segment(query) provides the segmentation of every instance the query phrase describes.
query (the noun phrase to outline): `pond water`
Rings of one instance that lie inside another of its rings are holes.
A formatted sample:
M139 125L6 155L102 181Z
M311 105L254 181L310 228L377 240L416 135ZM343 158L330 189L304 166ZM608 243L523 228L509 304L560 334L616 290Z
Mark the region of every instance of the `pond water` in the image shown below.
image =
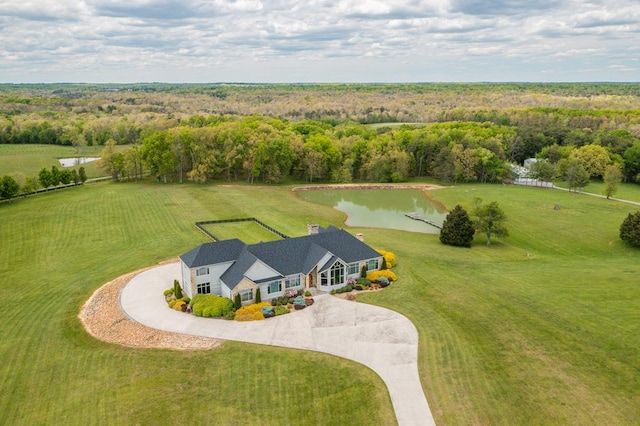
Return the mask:
M60 159L58 160L61 166L64 167L70 167L90 162L99 160L101 158L99 157L74 157L72 158L66 158Z
M348 214L346 224L350 226L395 229L416 232L438 234L439 229L421 221L404 216L408 213L416 213L439 225L444 221L448 212L428 199L422 191L415 189L366 189L332 190L315 190L299 191L297 194L301 199L333 207Z

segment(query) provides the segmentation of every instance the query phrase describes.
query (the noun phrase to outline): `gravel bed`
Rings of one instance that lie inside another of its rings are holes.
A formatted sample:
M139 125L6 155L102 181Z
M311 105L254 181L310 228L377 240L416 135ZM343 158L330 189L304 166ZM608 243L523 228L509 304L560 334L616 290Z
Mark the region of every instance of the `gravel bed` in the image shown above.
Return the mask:
M89 299L84 304L79 314L80 319L88 333L100 340L125 346L139 348L164 348L185 350L202 349L210 349L220 345L222 341L218 339L181 334L154 329L143 325L128 318L121 309L118 300L121 290L134 276L148 268L121 276L97 289ZM175 259L166 263L176 262Z

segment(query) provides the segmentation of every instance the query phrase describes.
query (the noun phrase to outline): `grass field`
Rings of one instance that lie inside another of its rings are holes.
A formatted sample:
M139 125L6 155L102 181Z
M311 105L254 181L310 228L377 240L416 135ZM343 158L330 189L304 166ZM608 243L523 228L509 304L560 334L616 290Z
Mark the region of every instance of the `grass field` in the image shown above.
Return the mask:
M292 196L288 186L214 186L104 183L0 204L0 285L7 300L0 314L4 326L0 346L2 380L0 410L0 424L87 424L167 424L181 422L226 424L394 424L393 412L383 384L375 374L361 365L321 354L227 342L221 348L203 352L127 349L96 341L85 333L76 317L81 305L97 287L119 275L182 253L208 239L192 225L197 221L254 216L290 236L305 235L307 223L342 226L344 215L330 208L307 203ZM355 228L350 232L364 232L367 243L397 253L399 281L383 292L367 295L359 300L389 307L411 318L420 333L420 371L425 392L438 424L593 424L636 425L640 418L640 251L626 247L618 238L619 223L637 206L561 191L497 185L466 185L432 191L433 196L450 208L459 202L468 207L475 196L498 202L508 215L511 236L486 247L480 235L470 250L440 245L437 236L396 231ZM640 198L635 187L624 188L631 197ZM249 236L253 231L239 228L238 233Z
M50 169L52 165L62 169L57 159L66 158L71 158L77 156L75 149L70 146L48 145L14 145L0 144L0 175L7 175L22 174L28 176L34 176L43 168ZM96 168L96 162L91 162L80 165L84 167L88 177L92 178L105 175ZM83 151L83 156L99 156L103 148L102 146L86 146ZM118 146L117 150L124 150L127 146ZM81 166L76 166L72 168L78 169Z

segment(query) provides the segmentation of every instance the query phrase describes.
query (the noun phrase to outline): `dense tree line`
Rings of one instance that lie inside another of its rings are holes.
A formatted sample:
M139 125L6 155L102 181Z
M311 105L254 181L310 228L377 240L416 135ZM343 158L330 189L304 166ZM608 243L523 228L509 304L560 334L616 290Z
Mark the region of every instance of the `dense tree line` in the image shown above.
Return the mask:
M108 139L100 166L116 180L139 179L145 169L163 182L181 182L187 179L202 183L215 179L257 181L274 184L289 176L311 182L321 181L342 182L360 181L379 182L401 182L413 177L432 177L451 182L500 182L514 177L511 164L516 163L522 147L528 147L527 154L540 160L531 168L530 177L547 181L568 180L572 187L584 186L591 177L604 177L607 167L617 164L627 181L637 181L640 170L640 140L628 131L611 131L580 145L555 139L543 142L526 140L529 129L489 122L452 122L374 128L350 121L335 124L313 120L292 121L260 116L209 119L202 116L193 116L168 129L143 131L139 141L123 152L115 153L116 140Z
M388 84L246 85L204 84L196 85L148 84L122 85L0 85L0 143L28 143L74 145L81 156L84 145L105 146L105 157L100 165L115 179L139 179L146 170L163 182L191 180L202 182L217 179L277 182L288 176L309 181L401 181L411 177L429 176L453 182L497 182L512 177L511 163L522 164L525 159L535 157L542 160L530 177L549 180L564 179L581 186L584 176L603 177L607 166L618 165L626 182L640 180L640 84L602 84ZM422 126L411 125L371 127L365 123L397 123L420 122ZM131 145L125 152L116 151L114 145Z

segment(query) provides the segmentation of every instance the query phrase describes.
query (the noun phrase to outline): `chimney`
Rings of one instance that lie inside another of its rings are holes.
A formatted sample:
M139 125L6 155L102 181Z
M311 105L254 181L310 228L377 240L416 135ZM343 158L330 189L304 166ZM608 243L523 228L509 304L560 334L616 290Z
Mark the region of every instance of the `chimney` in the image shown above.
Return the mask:
M319 225L317 224L309 224L307 225L308 229L308 235L314 235L319 233Z
M362 233L358 233L357 235L356 233L356 238L362 242L364 242L364 238Z

